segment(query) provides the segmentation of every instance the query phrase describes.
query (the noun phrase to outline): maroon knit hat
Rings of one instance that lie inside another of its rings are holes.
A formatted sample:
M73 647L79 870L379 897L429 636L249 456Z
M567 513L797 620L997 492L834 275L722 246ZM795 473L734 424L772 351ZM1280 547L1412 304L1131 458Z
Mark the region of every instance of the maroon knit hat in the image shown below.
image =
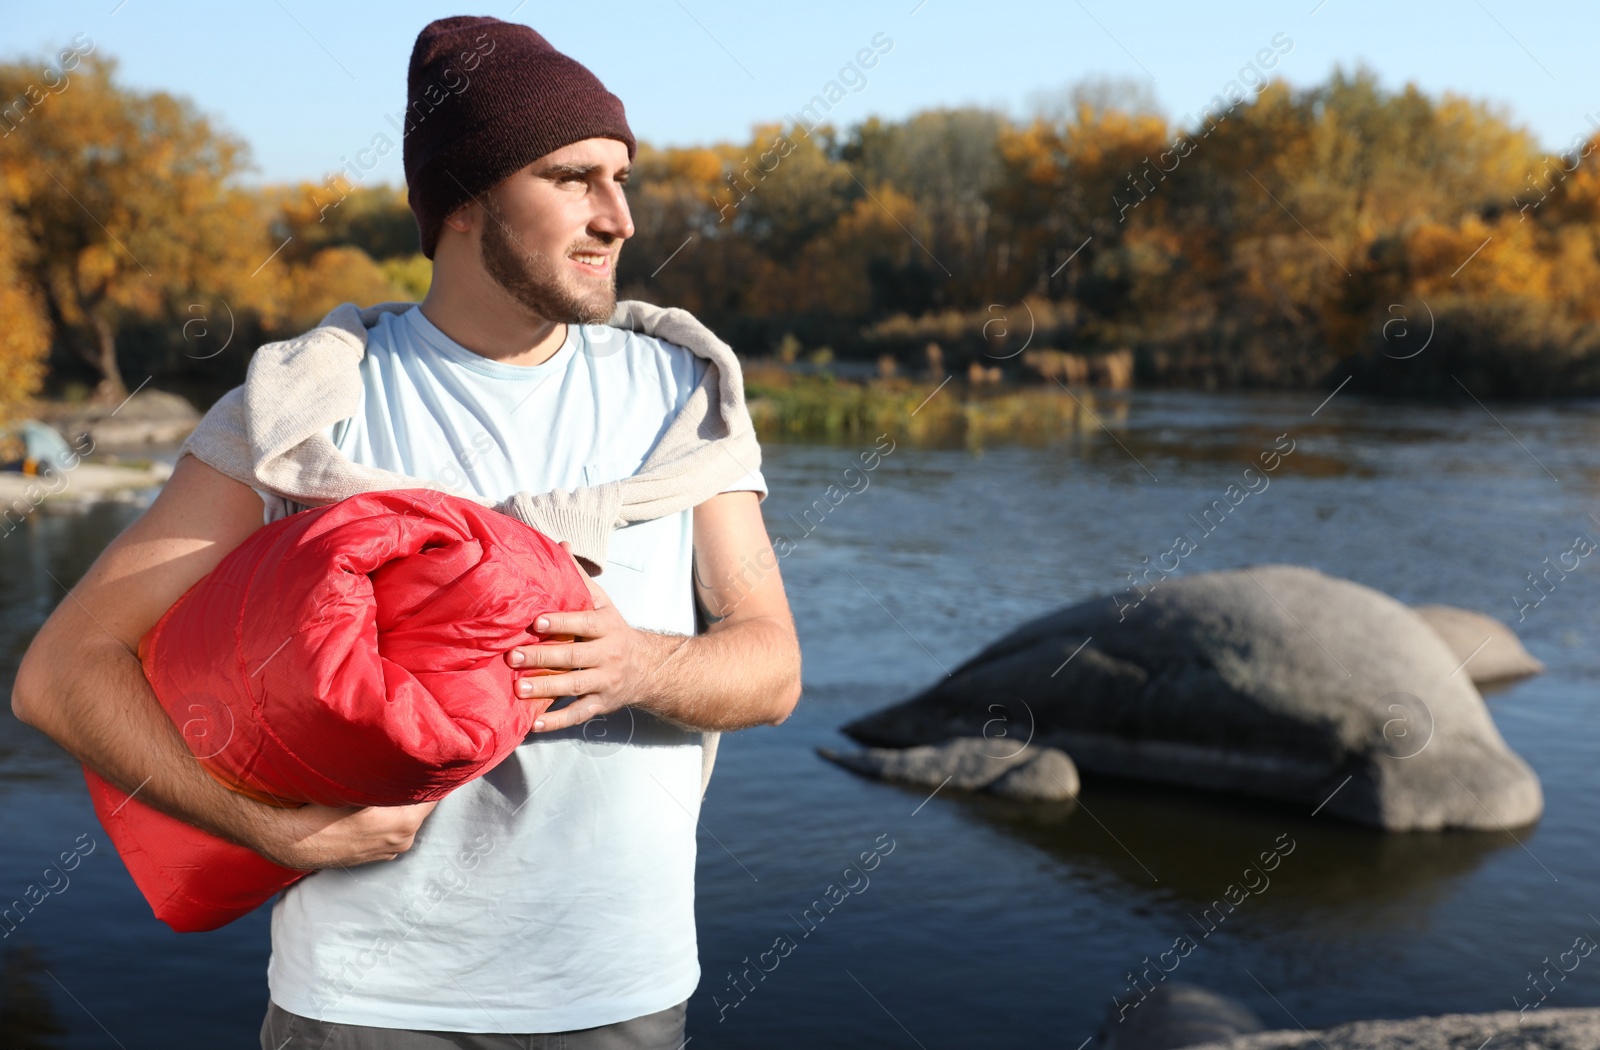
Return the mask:
M433 21L418 34L410 60L403 153L409 201L419 227L423 254L432 259L443 220L456 208L547 153L583 139L601 137L623 141L632 160L637 146L621 104L586 67L553 48L545 38L529 27L489 17L457 16Z

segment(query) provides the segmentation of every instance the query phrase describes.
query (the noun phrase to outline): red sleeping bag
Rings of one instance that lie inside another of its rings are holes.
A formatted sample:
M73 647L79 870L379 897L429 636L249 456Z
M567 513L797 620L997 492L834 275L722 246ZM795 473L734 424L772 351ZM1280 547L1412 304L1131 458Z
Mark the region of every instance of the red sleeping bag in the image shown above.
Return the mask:
M182 596L140 642L139 657L155 694L204 768L228 788L273 805L395 805L436 800L497 765L522 741L551 702L516 699L513 682L527 673L507 666L503 654L516 646L548 640L532 630L540 613L590 609L589 591L572 558L553 541L515 519L469 501L425 489L368 493L288 517L258 530ZM243 915L308 873L284 867L148 807L85 768L97 815L157 917L181 932L215 929Z

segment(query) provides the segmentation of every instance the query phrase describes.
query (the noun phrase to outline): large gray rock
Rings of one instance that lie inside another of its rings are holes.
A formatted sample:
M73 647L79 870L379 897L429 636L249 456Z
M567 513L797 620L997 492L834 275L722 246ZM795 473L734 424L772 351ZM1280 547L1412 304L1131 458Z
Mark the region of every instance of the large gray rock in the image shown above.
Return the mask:
M859 774L911 786L933 789L944 785L964 791L987 790L1000 796L1023 801L1058 801L1076 797L1079 787L1078 772L1069 758L1056 749L1030 746L1002 738L968 737L933 745L904 748L871 748L860 751L839 752L826 748L818 749L821 756Z
M1492 1050L1593 1050L1600 1045L1600 1008L1541 1009L1521 1015L1515 1011L1474 1014L1460 1014L1392 1020L1360 1021L1311 1032L1298 1029L1273 1031L1193 1045L1190 1050L1483 1050L1486 1044Z
M1158 985L1130 1011L1111 1010L1100 1035L1099 1050L1176 1050L1196 1044L1259 1032L1265 1027L1258 1017L1242 1003L1191 984L1175 982Z
M1502 683L1542 673L1546 666L1527 651L1511 628L1493 617L1470 610L1441 605L1414 606L1414 611L1428 623L1465 665L1464 670L1477 685Z
M1002 714L1009 726L1032 727L1032 742L1062 748L1087 772L1263 796L1389 830L1499 829L1530 824L1542 814L1542 792L1535 774L1505 744L1456 655L1414 611L1375 590L1298 566L1260 566L1162 581L1131 609L1128 595L1089 600L1025 624L916 697L848 724L843 731L867 746L904 748L975 735Z

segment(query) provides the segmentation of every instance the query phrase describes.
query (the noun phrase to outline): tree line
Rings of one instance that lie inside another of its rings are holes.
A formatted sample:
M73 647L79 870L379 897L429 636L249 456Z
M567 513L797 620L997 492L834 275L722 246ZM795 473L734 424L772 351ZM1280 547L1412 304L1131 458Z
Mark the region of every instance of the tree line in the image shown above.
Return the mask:
M1362 69L1302 89L1272 80L1228 108L1205 109L1197 127L1173 124L1134 89L1088 82L1023 120L981 108L933 109L899 121L758 126L746 142L687 148L640 147L629 192L638 233L622 253L621 294L691 309L743 353L983 366L1020 382L1046 351L1131 359L1137 382L1220 387L1315 387L1356 374L1370 390L1510 396L1597 392L1600 370L1600 180L1587 131L1551 155L1501 109L1462 97L1387 88ZM114 59L76 46L53 57L0 64L0 339L0 386L13 404L50 384L116 400L148 376L203 399L238 381L254 345L300 332L338 303L421 298L431 277L402 188L372 182L350 164L319 182L252 187L247 145L180 97L119 84Z

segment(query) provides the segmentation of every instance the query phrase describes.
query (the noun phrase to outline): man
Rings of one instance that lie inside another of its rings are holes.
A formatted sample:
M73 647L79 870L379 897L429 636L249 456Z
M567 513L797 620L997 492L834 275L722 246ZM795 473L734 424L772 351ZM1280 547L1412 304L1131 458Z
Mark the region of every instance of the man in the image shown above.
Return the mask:
M576 698L552 709L506 763L434 804L375 809L271 808L224 789L197 764L141 674L134 647L163 611L257 527L295 507L185 455L154 505L107 549L40 631L17 673L15 713L140 799L290 866L315 870L275 902L263 1047L680 1047L686 1002L699 977L693 921L693 872L704 733L783 721L799 697L799 650L779 574L748 567L775 564L757 503L766 486L758 471L695 507L615 531L590 613L555 615L537 630L578 639L508 652L510 664L558 671L521 681L521 696ZM433 284L419 308L384 314L368 332L360 411L329 435L353 462L427 479L461 478L472 494L494 498L595 485L634 474L703 375L706 364L681 346L602 324L613 312L618 251L634 230L623 190L635 146L620 103L589 72L529 29L488 18L445 18L423 29L411 59L406 171L425 252L435 260ZM694 636L696 595L712 623Z

